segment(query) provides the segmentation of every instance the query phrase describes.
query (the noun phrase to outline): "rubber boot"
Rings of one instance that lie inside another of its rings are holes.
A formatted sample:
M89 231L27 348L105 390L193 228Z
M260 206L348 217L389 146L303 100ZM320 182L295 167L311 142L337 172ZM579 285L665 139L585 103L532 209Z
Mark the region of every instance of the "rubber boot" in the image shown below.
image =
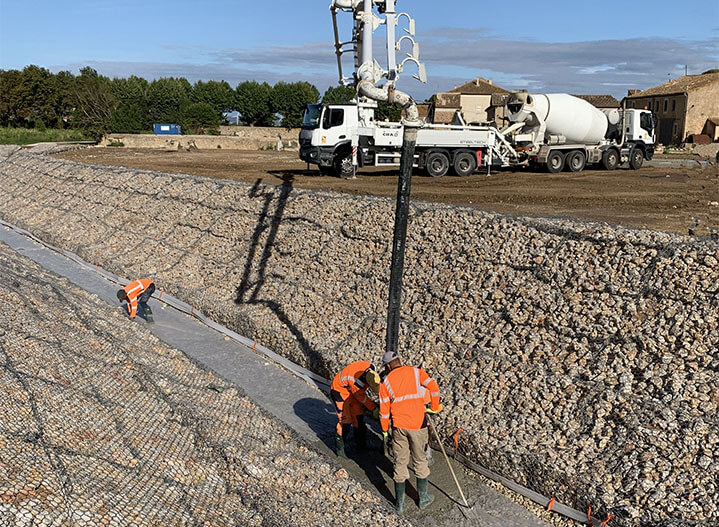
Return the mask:
M145 319L147 323L154 323L153 314L148 304L147 306L144 306L144 311Z
M396 497L395 506L397 513L401 515L404 511L405 499L405 482L399 483L395 482L395 495Z
M428 478L417 478L417 487L419 495L419 508L423 509L429 506L435 499L434 495L427 491L428 485Z
M338 457L347 458L345 451L344 440L342 435L336 434L335 439L335 452Z

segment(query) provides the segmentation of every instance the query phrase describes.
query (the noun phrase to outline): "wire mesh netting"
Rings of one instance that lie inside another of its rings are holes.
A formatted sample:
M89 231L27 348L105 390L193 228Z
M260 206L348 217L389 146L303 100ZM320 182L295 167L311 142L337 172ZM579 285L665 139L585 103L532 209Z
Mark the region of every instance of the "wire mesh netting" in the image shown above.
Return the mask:
M711 522L718 517L719 432L717 427L719 354L719 253L715 242L657 232L557 219L516 218L442 205L417 203L413 205L404 283L401 340L406 362L423 366L440 384L446 409L437 419L445 431L463 430L459 448L475 461L537 491L580 509L614 513L617 525L658 524L665 520ZM85 165L18 152L0 165L0 208L3 218L62 248L123 276L150 276L171 293L218 322L330 379L347 361L381 357L384 341L387 275L394 203L389 200L292 189L292 174L283 174L284 187L238 183L126 168Z
M0 418L0 526L64 526L283 525L331 525L339 506L356 522L368 522L377 513L385 525L401 524L378 498L293 437L290 431L268 416L230 384L193 364L179 351L166 346L146 331L97 299L0 245Z

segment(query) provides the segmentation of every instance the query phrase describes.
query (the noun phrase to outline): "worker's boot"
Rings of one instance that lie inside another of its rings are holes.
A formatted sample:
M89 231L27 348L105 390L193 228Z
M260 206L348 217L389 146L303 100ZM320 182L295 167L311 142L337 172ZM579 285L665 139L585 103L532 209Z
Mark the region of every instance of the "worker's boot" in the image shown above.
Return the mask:
M335 452L338 457L347 458L345 451L345 446L344 440L342 435L336 434L335 439Z
M417 478L417 487L419 495L419 508L423 509L429 506L435 499L434 495L427 491L428 485L428 478Z
M148 304L144 308L144 312L145 318L147 323L154 323L153 314Z
M405 482L400 482L402 483L395 482L395 495L396 497L395 506L397 513L401 515L404 511L405 493Z

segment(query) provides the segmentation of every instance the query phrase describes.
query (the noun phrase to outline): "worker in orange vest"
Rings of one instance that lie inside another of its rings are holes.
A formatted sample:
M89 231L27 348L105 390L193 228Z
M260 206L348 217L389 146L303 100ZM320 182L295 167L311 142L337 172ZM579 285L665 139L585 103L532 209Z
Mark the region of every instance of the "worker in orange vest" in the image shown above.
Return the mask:
M347 366L335 376L331 384L331 396L335 403L338 420L336 429L335 444L337 456L347 457L345 451L345 442L352 428L355 440L358 450L364 450L366 446L366 428L364 424L364 409L371 411L376 419L379 412L375 404L366 392L369 387L376 393L378 388L379 376L374 365L367 361L356 361Z
M117 291L117 297L120 302L127 302L129 317L134 319L138 311L138 304L140 309L140 314L145 317L146 321L150 323L153 322L152 312L147 303L155 290L155 286L152 280L148 279L139 279L131 282L122 289Z
M419 508L424 509L434 501L434 496L427 491L429 471L425 449L428 442L428 433L426 413L438 413L443 407L440 403L439 385L423 369L410 366L403 366L396 352L386 352L383 358L387 374L379 387L380 416L379 416L386 452L389 445L389 438L388 434L391 420L393 429L391 439L394 460L395 504L398 513L404 513L405 483L409 476L408 465L411 458L413 470L417 478L417 488L419 495ZM429 391L430 408L425 408L425 393Z

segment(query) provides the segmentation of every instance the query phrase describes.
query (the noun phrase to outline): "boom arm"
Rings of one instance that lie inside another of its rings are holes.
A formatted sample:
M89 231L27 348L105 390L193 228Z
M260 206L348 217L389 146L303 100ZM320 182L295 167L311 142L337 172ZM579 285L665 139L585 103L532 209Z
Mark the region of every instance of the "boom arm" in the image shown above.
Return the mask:
M419 122L419 116L415 101L407 94L394 88L406 62L412 62L418 65L418 74L413 76L422 82L426 82L425 66L419 62L419 46L413 39L412 53L407 53L406 58L397 64L396 55L404 36L397 43L395 32L399 19L406 16L409 28L404 29L411 39L414 35L414 21L405 13L397 14L395 10L396 0L332 0L330 8L332 13L335 43L335 51L337 58L340 83L344 85L354 84L360 96L373 100L400 104L406 111L406 121ZM387 69L382 68L373 55L373 34L381 24L386 26ZM341 41L337 15L342 12L352 13L354 22L351 40ZM355 72L353 77L346 77L343 72L342 55L351 51L354 55ZM376 6L379 16L372 11ZM384 84L377 86L384 79Z

